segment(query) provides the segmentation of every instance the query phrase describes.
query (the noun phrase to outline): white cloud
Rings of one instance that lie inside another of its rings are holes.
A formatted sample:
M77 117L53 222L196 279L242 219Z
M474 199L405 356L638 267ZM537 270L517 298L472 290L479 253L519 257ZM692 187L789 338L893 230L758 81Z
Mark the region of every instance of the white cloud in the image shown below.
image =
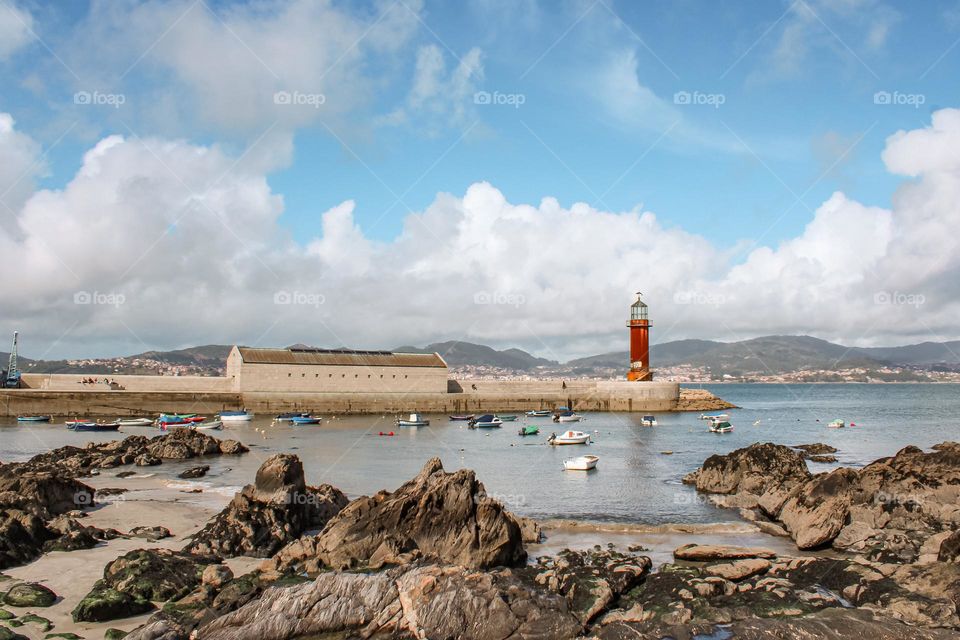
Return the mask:
M15 122L9 114L0 113L0 219L9 220L12 214L16 213L35 188L35 180L43 173L45 166L42 158L40 145L27 135L15 129Z
M771 59L774 71L781 75L799 73L813 51L830 51L834 55L856 64L863 64L855 57L859 54L879 51L885 46L890 33L900 20L900 14L881 0L790 0Z
M83 23L76 29L64 55L79 77L77 90L121 91L126 83L136 83L136 99L131 98L124 107L172 131L183 131L184 124L199 122L227 132L256 135L275 123L288 130L317 123L321 120L334 122L367 103L374 90L396 73L395 53L407 45L418 28L422 1L400 2L378 1L368 8L351 8L325 0L278 0L222 6L188 0L169 2L96 2Z
M441 194L422 212L407 215L401 235L389 242L372 242L355 222L353 200L332 208L319 218L316 237L304 247L292 241L276 221L284 206L257 163L241 163L220 148L174 140L107 137L88 151L76 176L61 190L38 190L22 206L15 225L0 226L0 250L8 264L17 264L18 278L0 279L3 324L22 329L25 343L50 344L67 332L54 353L107 353L212 342L276 345L304 342L335 346L382 347L458 338L522 346L558 358L622 347L624 317L633 291L643 289L651 306L657 341L685 337L727 338L770 333L808 333L850 341L887 343L957 336L960 241L953 231L960 226L960 110L937 111L929 128L892 135L883 158L891 171L908 175L889 209L866 206L838 192L820 206L802 234L775 247L758 246L731 268L732 252L693 232L665 225L652 212L605 212L581 203L565 206L549 196L536 205L510 203L496 187L482 182L470 186L462 196ZM121 305L76 305L73 294L93 291L124 296ZM8 118L0 140L0 154L22 142ZM879 294L922 295L924 305L886 304ZM277 292L300 295L305 305L274 305Z
M0 61L9 57L15 52L28 44L34 39L33 32L33 18L31 13L24 8L18 7L16 3L5 2L0 4Z
M449 127L465 127L474 111L474 95L483 77L482 51L476 47L467 52L448 73L444 53L439 46L431 44L422 46L418 49L412 84L404 104L380 120L381 124L390 125L413 124L433 135Z

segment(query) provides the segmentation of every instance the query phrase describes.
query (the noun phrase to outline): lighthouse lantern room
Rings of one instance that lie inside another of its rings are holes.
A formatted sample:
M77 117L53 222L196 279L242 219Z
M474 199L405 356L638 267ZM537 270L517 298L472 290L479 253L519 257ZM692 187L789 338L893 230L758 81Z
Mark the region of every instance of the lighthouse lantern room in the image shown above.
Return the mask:
M638 292L636 301L631 305L630 318L627 323L630 334L630 369L626 378L631 381L647 381L652 379L652 373L649 366L649 332L651 325L648 316L648 305L642 301L642 294Z

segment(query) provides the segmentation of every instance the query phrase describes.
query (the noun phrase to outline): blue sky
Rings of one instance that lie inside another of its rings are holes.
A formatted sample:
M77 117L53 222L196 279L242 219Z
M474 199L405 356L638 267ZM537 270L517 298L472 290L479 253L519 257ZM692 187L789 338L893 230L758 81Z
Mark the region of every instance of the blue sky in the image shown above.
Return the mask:
M744 263L757 246L776 248L801 236L834 192L867 207L887 208L905 176L890 173L882 156L890 135L929 127L933 113L958 105L956 80L960 63L960 4L956 0L906 4L879 0L706 2L543 1L527 0L319 2L305 9L297 2L44 3L33 0L0 1L0 34L9 34L0 51L0 107L41 150L32 180L35 189L61 192L74 180L89 149L105 138L176 141L225 153L231 170L252 164L279 202L274 222L282 238L305 250L323 234L323 214L352 200L351 223L372 247L395 244L415 217L430 208L442 192L462 199L472 185L489 182L511 204L536 206L552 197L566 210L581 202L600 212L652 212L661 228L695 235L709 243L719 271ZM320 97L321 104L283 111L274 91ZM101 95L102 105L75 103L77 94ZM523 238L532 251L550 250L535 237ZM446 337L434 333L397 335L411 340ZM839 326L829 337L856 339ZM507 334L477 337L510 342ZM682 336L704 333L691 326ZM602 243L588 234L579 241Z
M417 211L442 191L458 193L480 179L494 183L511 200L535 203L548 194L568 205L580 201L625 211L641 205L669 223L683 224L726 243L753 237L803 193L803 201L766 236L773 242L794 235L811 216L810 210L839 188L867 203L886 204L896 183L883 169L879 156L885 138L896 130L923 125L932 110L954 103L960 51L952 49L960 35L960 8L955 1L890 6L889 32L878 45L868 42L878 9L870 2L853 3L846 13L809 3L818 16L802 43L792 47L796 67L778 61L786 30L796 21L787 2L586 2L528 2L426 3L408 55L362 110L362 118L375 119L402 102L414 72L416 46L438 45L449 67L474 47L482 48L483 79L476 83L478 90L523 95L522 106L464 105L470 111L455 127L421 122L403 126L341 132L350 151L322 125L297 130L293 163L269 176L271 185L284 196L287 206L282 223L303 239L315 232L318 213L348 198L357 200L357 220L374 237L387 240L398 233L405 208L395 197L415 183L402 202ZM4 65L2 108L15 116L23 129L49 143L60 135L49 123L49 103L73 93L36 95L22 81L38 69L68 76L44 46L33 45ZM723 95L720 107L689 105L655 123L621 86L622 113L606 102L600 71L631 55L635 60L635 80L669 105L680 90ZM126 133L107 106L84 123L86 136L65 139L50 154L51 172L42 184L59 188L73 175L90 134ZM86 2L24 4L51 21L39 31L53 51L76 35L72 30L87 17ZM876 91L924 94L920 107L873 104ZM137 102L137 87L152 80L149 63L117 84ZM220 139L224 132L184 122L191 139ZM367 3L338 3L357 12L378 10ZM212 11L230 11L230 3L209 3ZM249 64L256 66L256 42L250 42ZM142 135L150 132L149 121L137 130Z

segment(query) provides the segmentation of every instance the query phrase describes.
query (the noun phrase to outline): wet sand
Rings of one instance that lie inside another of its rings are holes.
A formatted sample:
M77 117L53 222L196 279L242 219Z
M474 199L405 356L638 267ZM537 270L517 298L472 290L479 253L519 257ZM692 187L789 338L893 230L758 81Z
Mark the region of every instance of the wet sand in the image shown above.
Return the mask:
M612 543L620 552L627 552L630 546L640 546L644 550L635 552L650 557L655 571L663 563L673 562L673 551L678 547L689 543L755 547L763 547L785 556L817 555L824 556L824 552L812 553L798 550L792 539L766 534L748 522L735 523L664 525L641 525L552 520L541 523L545 539L538 545L526 545L530 558L555 555L564 548L583 550L598 545L605 546Z

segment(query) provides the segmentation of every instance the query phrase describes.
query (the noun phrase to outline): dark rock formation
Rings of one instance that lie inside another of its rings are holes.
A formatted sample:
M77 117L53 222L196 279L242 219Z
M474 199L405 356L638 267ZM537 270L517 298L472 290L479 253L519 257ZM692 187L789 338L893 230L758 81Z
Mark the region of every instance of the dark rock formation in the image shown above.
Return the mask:
M167 538L172 537L172 533L165 527L157 525L157 526L148 527L144 526L135 527L130 530L128 535L131 537L143 538L152 542Z
M815 443L809 444L796 445L792 448L800 450L808 454L815 455L828 454L832 454L838 451L836 448L824 443Z
M84 447L66 446L36 456L29 461L15 466L25 470L36 470L54 472L63 477L79 477L91 474L94 470L132 464L147 466L159 464L165 459L183 460L208 455L245 453L249 450L238 442L229 440L221 441L202 432L190 429L175 429L169 433L151 438L144 436L130 436L124 439L100 443L89 443Z
M132 551L106 565L103 576L72 612L74 621L105 621L139 614L153 609L153 601L165 601L178 599L188 594L199 586L204 568L215 559L188 555L164 549Z
M685 478L702 491L725 494L736 493L738 502L750 501L762 491L756 501L762 514L778 521L802 549L810 549L831 545L835 548L862 554L869 560L890 563L909 563L954 558L960 541L955 537L960 511L960 444L947 442L933 447L933 452L925 452L916 447L906 447L894 456L878 460L859 470L842 468L812 477L807 474L799 454L777 445L757 444L733 452L727 456L711 456L703 467ZM809 445L808 450L827 451L833 447ZM768 473L768 480L761 479L762 473Z
M123 535L119 532L110 528L106 530L91 526L85 526L77 520L67 516L60 516L46 524L48 528L59 537L48 541L43 546L43 552L56 551L72 551L92 548L101 542L118 538Z
M863 610L830 608L802 617L769 617L747 618L722 627L710 624L642 623L637 621L623 622L613 622L600 628L590 637L600 640L632 640L667 637L682 638L702 637L733 638L737 640L791 640L795 639L826 640L858 640L862 638L873 640L949 640L956 637L956 632L948 630L915 628L901 623L894 619Z
M46 520L75 509L93 504L94 489L70 477L48 471L32 471L18 464L0 465L0 506L24 510Z
M713 455L705 461L700 469L684 477L684 483L696 485L697 490L717 494L737 494L747 500L737 506L748 508L758 506L774 518L793 488L809 480L811 476L802 455L788 447L765 442L736 450L726 455Z
M287 454L277 454L265 461L258 470L254 485L248 485L236 495L228 506L195 535L185 548L185 552L228 557L242 555L268 557L310 529L322 527L349 503L344 493L329 485L314 488L306 487L302 465L298 457Z
M201 465L199 466L192 467L180 473L177 477L181 479L192 479L204 477L211 467L208 465Z
M470 469L446 474L439 459L434 457L425 465L418 476L391 493L382 491L371 497L362 497L352 502L330 521L316 537L300 539L279 552L268 569L281 572L297 567L314 574L324 566L336 568L364 567L375 568L409 562L419 558L473 568L522 565L526 557L519 522L497 501L487 496L484 488Z

